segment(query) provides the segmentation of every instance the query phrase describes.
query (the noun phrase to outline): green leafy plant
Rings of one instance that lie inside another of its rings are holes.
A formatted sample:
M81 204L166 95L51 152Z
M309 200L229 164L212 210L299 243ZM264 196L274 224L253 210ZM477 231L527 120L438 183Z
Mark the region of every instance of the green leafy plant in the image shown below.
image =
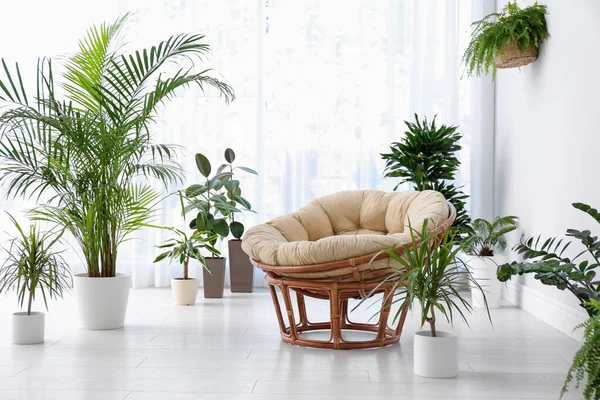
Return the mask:
M589 230L582 230L568 229L565 235L579 240L584 245L584 250L571 259L563 255L572 242L564 242L553 237L541 242L541 236L524 239L512 249L523 256L524 261L504 264L499 266L497 276L500 281L504 282L510 280L513 276L528 273L535 273L534 278L546 285L554 286L561 290L568 290L579 300L580 304L587 311L590 316L594 316L595 309L584 306L592 300L600 301L600 282L595 275L600 264L600 242L597 236L593 236ZM583 203L572 203L573 207L591 216L596 222L600 223L600 213L595 209ZM578 261L585 254L592 259Z
M495 250L502 251L506 248L507 243L504 235L518 228L518 218L514 216L497 217L492 223L484 219L475 219L472 224L472 232L468 233L461 244L466 253L471 255L493 257Z
M70 271L61 255L62 251L55 250L54 248L61 238L63 232L47 231L40 231L34 224L30 225L28 232L24 231L14 217L9 214L10 219L18 231L18 235L9 240L10 245L4 249L8 255L6 259L0 268L0 293L5 293L13 289L17 294L18 304L22 309L27 297L27 314L31 315L32 303L40 292L46 308L48 310L48 299L57 298L62 298L65 289L71 286L72 279Z
M230 232L230 228L235 237L242 237L244 226L234 219L234 214L241 212L238 204L248 211L252 211L250 202L241 195L241 189L238 180L233 179L235 169L240 169L255 174L255 170L245 167L232 167L235 159L235 154L232 149L227 149L225 153L226 164L221 165L211 178L212 166L208 158L200 153L195 156L196 164L199 171L205 179L204 184L195 184L188 187L185 193L189 203L186 207L186 212L197 210L196 218L190 222L189 228L207 232L211 236L215 235L220 238L226 238Z
M586 400L600 400L600 302L592 299L585 305L587 309L591 310L590 314L595 316L584 323L579 325L577 328L584 328L584 338L582 347L576 354L561 392L561 399L567 391L569 385L575 378L576 382L576 388L579 388L581 382L587 377L587 383L583 393Z
M153 209L159 196L150 184L137 178L153 178L166 185L180 181L182 172L176 160L177 146L154 143L151 129L161 105L174 97L180 88L196 85L203 91L213 87L227 102L235 98L232 89L224 83L210 76L208 68L195 73L193 67L203 60L209 49L201 34L178 34L147 49L123 53L123 29L127 15L112 23L92 27L79 43L79 51L66 59L61 84L56 88L52 61L44 58L38 62L36 78L37 86L32 96L28 95L19 65L11 71L3 59L0 80L0 183L6 187L8 196L28 198L35 197L43 205L32 211L33 218L49 221L66 228L76 239L85 258L88 277L110 277L116 274L119 245L152 220Z
M548 38L549 34L546 22L547 6L536 3L529 7L521 9L515 1L507 4L501 13L493 13L472 24L474 28L471 34L471 40L463 56L463 61L468 75L480 76L489 73L491 68L494 80L496 75L496 61L497 54L502 52L505 44L513 41L517 43L518 47L521 51L531 48L537 53L540 42Z
M457 212L457 216L451 231L452 239L460 241L460 235L470 231L470 218L467 211L466 204L467 197L453 182L457 171L460 165L456 153L461 150L460 141L462 135L457 132L457 127L442 125L437 128L435 118L430 124L426 117L421 121L415 113L415 123L405 121L408 129L402 141L393 143L390 147L391 152L380 155L386 162L384 174L384 178L401 178L400 182L395 186L394 191L401 185L407 183L412 183L417 191L430 190L435 190L443 194L445 198L453 204Z
M448 322L453 323L455 313L459 314L463 321L468 325L465 312L471 312L473 308L469 302L463 296L463 291L469 289L469 282L472 282L474 287L482 292L485 305L487 311L487 301L482 289L465 266L463 261L456 257L461 248L451 240L447 230L441 240L435 232L430 232L427 228L428 222L426 219L419 234L409 222L409 228L411 235L411 242L400 245L404 247L404 254L398 254L396 245L392 249L381 251L390 257L390 265L398 265L394 267L396 275L400 275L393 293L398 290L402 292L392 303L400 302L401 306L396 314L395 319L399 317L402 309L407 306L412 308L418 299L420 306L420 316L421 328L428 322L432 336L436 338L436 311L444 316ZM377 291L378 287L370 293L369 297Z
M229 205L236 209L231 211L228 218L229 222L229 228L231 233L235 239L241 239L245 229L244 225L240 222L235 220L235 214L241 211L239 204L247 211L254 212L251 208L251 203L242 196L242 192L240 186L240 181L235 179L235 170L241 170L254 175L259 175L256 171L250 168L241 166L232 166L235 159L235 152L230 148L225 150L224 156L227 162L227 163L220 166L217 172L218 174L228 169L232 177L224 182L224 186Z

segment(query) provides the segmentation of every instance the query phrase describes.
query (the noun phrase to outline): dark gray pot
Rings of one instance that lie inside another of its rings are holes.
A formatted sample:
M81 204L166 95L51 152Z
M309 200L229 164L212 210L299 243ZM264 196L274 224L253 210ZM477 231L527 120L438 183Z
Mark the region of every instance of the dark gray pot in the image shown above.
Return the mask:
M251 293L253 284L253 266L250 261L249 256L243 251L241 245L243 240L235 239L228 242L229 249L230 273L231 293Z
M225 279L225 258L211 258L207 257L205 259L212 272L212 276L207 270L203 268L204 294L204 298L222 298L223 296Z

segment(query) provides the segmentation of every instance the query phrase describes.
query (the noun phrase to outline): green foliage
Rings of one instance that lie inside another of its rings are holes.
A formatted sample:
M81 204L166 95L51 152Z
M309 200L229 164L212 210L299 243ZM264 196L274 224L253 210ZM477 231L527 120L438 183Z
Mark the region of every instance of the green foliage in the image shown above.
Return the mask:
M235 179L235 170L241 170L258 176L256 171L246 167L233 165L236 155L232 149L226 148L224 155L226 163L221 165L211 179L210 175L212 168L211 164L207 157L201 154L196 154L196 163L199 171L206 179L205 183L192 185L186 189L186 196L190 202L186 208L186 212L194 209L198 212L196 218L190 224L191 229L205 230L211 234L223 238L227 237L230 232L237 240L243 236L244 226L241 222L235 220L235 214L242 212L242 208L247 211L254 212L251 208L251 203L243 197L239 180Z
M55 87L55 77L50 59L39 60L36 75L37 87L33 96L28 96L18 64L11 70L3 59L0 71L0 183L6 187L8 196L28 198L36 197L43 205L32 211L34 218L49 221L66 228L74 236L81 247L89 277L115 277L119 245L152 220L153 209L159 195L150 184L138 178L153 178L166 185L180 181L182 172L176 160L177 147L153 142L151 129L161 105L175 96L178 89L196 85L203 91L214 87L228 102L234 98L232 88L207 74L210 70L195 73L192 68L203 60L209 49L203 41L204 36L195 34L181 34L173 36L155 46L127 54L121 52L125 16L112 23L92 27L79 43L79 51L66 59L60 90Z
M506 247L507 243L504 235L516 229L517 227L517 217L513 216L497 217L492 224L484 219L475 219L472 224L472 232L468 233L466 237L461 244L467 254L479 256L494 256L494 250L503 251Z
M515 41L521 51L532 47L537 51L541 42L549 37L545 16L547 12L547 6L536 3L529 7L521 9L516 2L508 3L501 13L492 13L481 20L473 23L474 28L471 34L471 41L463 56L463 61L468 75L480 76L487 73L488 75L491 68L494 80L496 75L496 68L495 59L498 53L502 52L504 43Z
M459 143L462 135L457 132L457 127L442 125L437 128L435 118L430 125L426 117L421 122L415 113L415 123L405 121L408 128L402 141L393 143L390 147L391 153L386 153L381 155L386 162L384 178L402 178L394 190L404 183L412 183L417 191L430 190L435 190L443 194L445 198L453 204L458 213L451 231L451 239L460 240L460 235L470 231L470 219L466 207L467 197L453 182L460 163L455 153L462 149Z
M524 261L500 265L497 274L499 280L503 282L509 280L515 275L522 275L526 273L535 273L534 277L544 284L556 287L560 290L568 290L577 297L581 306L585 308L589 315L593 316L594 309L586 308L585 305L592 300L600 301L600 281L596 276L600 261L600 242L597 236L593 236L589 230L580 231L568 228L566 236L573 237L581 242L585 249L573 258L564 256L565 251L571 245L571 241L563 243L564 239L550 238L541 242L541 235L536 238L531 237L516 245L513 250L522 255ZM583 203L572 203L573 207L591 216L596 222L600 223L600 215L597 210ZM578 261L585 253L593 261L585 260Z
M472 282L473 286L482 293L487 311L487 301L482 289L465 266L463 261L456 257L461 248L450 239L449 232L445 233L441 241L435 232L429 232L427 228L428 221L424 220L420 235L408 222L411 235L411 241L402 245L405 251L404 255L397 255L397 245L391 249L380 252L388 255L391 261L395 261L398 266L394 267L396 274L400 276L395 288L404 292L392 303L401 302L401 306L395 318L398 318L402 309L407 305L412 308L418 299L421 306L420 313L421 328L425 323L429 324L432 336L436 337L436 310L442 314L448 322L453 323L455 313L459 314L463 321L468 325L464 311L471 312L473 309L471 305L463 296L462 291L469 290L469 283ZM377 291L379 286L369 294L371 295Z
M576 328L585 328L583 345L574 358L573 363L569 371L561 393L561 398L567 391L569 385L575 377L577 389L582 381L587 377L587 383L583 393L586 400L600 400L600 302L592 299L585 305L587 309L591 310L590 314L595 316Z
M22 309L26 296L28 300L27 307L28 316L31 312L31 308L37 293L41 293L46 309L48 309L47 300L53 298L61 298L65 289L69 287L72 281L71 274L61 255L62 251L58 251L54 248L64 232L40 231L35 225L31 225L28 232L24 231L13 216L9 214L10 218L17 230L19 235L10 240L10 246L4 249L8 255L0 270L0 294L12 290L16 291L19 305Z

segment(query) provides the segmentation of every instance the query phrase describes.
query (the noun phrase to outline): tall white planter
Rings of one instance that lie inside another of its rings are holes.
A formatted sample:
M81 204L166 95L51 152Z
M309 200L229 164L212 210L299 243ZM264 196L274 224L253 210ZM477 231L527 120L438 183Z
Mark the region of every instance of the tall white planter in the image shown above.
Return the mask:
M129 292L131 284L131 275L127 274L119 274L115 277L101 278L91 278L84 274L78 274L73 277L74 283L74 293L77 301L80 325L81 329L92 330L100 330L117 329L123 327L127 308Z
M474 278L484 291L489 309L500 307L502 284L497 278L497 266L506 262L506 256L496 255L492 257L487 257L469 256L468 261L469 270ZM474 308L485 308L483 296L480 290L471 282L471 289L473 304Z
M41 312L33 312L29 315L25 312L15 312L12 317L12 344L23 345L36 344L44 342L45 326L45 314Z
M423 331L414 332L414 373L417 375L430 378L451 378L458 376L458 335L452 332L442 331L436 331L436 337L431 337L431 331Z

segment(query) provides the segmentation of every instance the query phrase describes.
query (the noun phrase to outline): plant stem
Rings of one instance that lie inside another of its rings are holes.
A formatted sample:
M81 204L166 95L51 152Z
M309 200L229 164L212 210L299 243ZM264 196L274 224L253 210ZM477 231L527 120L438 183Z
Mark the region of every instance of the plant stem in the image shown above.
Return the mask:
M33 298L33 294L34 296L33 290L30 290L29 296L28 303L27 315L31 315L32 304Z
M185 260L183 268L183 279L186 280L188 279L188 273L189 257Z
M436 337L436 328L435 324L436 320L435 316L434 307L432 304L430 307L431 317L427 319L429 323L431 328L432 337Z

